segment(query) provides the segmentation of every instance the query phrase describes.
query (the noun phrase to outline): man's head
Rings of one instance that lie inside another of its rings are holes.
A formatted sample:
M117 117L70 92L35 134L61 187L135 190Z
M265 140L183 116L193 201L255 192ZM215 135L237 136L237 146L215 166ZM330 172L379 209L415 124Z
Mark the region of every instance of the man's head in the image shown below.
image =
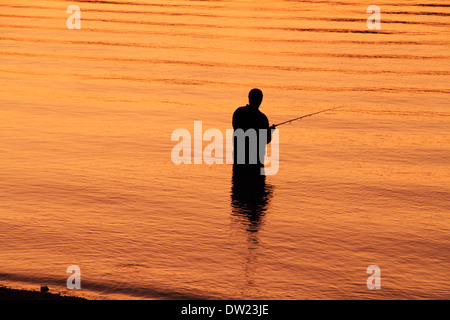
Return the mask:
M249 105L254 107L259 108L263 98L263 94L261 90L255 88L250 91L248 96L249 100Z

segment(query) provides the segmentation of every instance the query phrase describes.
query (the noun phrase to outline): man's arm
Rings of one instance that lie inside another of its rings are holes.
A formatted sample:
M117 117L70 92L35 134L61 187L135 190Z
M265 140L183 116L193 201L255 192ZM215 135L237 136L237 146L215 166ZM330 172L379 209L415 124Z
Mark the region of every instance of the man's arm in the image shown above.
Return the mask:
M267 144L269 144L271 142L272 138L272 129L276 129L275 128L274 126L269 127L269 122L267 116L265 116L265 126L264 126L267 130Z

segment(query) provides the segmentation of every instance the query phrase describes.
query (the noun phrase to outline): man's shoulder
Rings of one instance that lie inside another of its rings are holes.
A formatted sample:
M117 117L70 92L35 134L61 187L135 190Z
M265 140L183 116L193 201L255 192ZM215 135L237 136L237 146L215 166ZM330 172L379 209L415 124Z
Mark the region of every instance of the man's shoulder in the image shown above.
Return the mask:
M258 112L261 117L267 118L267 116L262 112L258 109Z
M247 106L240 106L242 107L238 107L235 111L234 113L235 115L238 114L243 113L248 111L248 110Z
M235 111L235 112L240 111L244 111L248 109L247 106L242 106L238 107Z
M262 112L259 110L258 109L259 116L262 120L267 121L268 121L268 119L266 115Z

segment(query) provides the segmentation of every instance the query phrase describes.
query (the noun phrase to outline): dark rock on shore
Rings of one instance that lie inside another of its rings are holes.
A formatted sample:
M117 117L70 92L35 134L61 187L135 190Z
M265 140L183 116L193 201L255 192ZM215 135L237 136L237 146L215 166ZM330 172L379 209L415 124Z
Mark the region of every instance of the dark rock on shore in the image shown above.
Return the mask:
M0 300L87 300L79 297L68 296L64 296L59 294L47 292L49 287L45 287L47 291L42 291L27 290L13 289L2 286L0 286Z

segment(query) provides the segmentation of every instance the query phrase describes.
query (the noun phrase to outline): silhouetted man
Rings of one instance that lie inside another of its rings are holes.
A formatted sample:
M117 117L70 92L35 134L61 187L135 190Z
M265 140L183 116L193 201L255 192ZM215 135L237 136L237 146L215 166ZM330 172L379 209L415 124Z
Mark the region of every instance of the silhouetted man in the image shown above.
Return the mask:
M259 171L260 167L264 167L264 157L266 149L266 144L270 143L272 136L272 131L275 127L269 127L269 121L265 114L259 110L263 97L262 91L258 89L252 89L248 94L249 102L245 107L240 107L234 112L232 121L234 132L233 140L234 144L234 169L239 168L247 171L255 169Z

